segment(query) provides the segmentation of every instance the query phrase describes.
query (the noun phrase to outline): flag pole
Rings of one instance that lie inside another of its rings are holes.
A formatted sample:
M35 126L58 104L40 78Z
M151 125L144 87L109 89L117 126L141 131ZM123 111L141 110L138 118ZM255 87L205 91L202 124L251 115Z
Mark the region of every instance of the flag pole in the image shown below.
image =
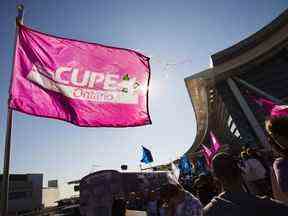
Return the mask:
M13 110L8 107L7 116L6 130L5 143L4 160L3 175L2 180L1 201L1 216L6 216L8 212L9 189L9 170L10 164L11 144L11 136L13 117ZM15 41L14 48L13 61L14 61L16 48L16 43L18 35L18 26L23 23L24 6L21 4L17 6L17 10L18 14L16 20L16 26ZM12 81L12 75L14 67L14 63L13 64L11 75L11 79ZM11 86L11 81L10 83Z

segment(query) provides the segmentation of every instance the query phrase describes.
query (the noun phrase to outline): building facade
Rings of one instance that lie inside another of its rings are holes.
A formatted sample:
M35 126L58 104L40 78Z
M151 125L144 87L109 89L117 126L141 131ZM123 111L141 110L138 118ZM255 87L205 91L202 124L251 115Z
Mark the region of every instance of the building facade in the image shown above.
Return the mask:
M57 202L55 201L58 201L60 197L60 193L58 185L58 181L56 180L52 180L48 181L48 187L43 187L42 192L42 199L43 207L45 208L50 207L57 206Z
M43 178L43 174L10 174L9 191L9 199L8 210L9 214L14 215L17 213L21 213L28 212L33 210L42 209L42 194ZM0 177L2 184L2 174Z
M252 97L265 98L278 104L286 104L288 98L288 9L278 17L259 31L242 41L230 47L211 56L212 64L210 68L186 78L185 83L192 102L196 117L197 125L197 130L196 137L192 146L187 153L192 155L200 149L201 144L209 145L209 131L213 131L221 142L228 146L231 151L238 151L243 147L254 147L269 151L271 150L267 135L264 129L264 123L267 115L259 104L254 101Z

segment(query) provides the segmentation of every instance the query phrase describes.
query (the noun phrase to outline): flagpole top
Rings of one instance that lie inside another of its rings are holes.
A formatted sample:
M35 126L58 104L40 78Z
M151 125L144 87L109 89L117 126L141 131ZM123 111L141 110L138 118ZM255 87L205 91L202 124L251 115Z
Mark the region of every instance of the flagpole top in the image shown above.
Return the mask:
M16 20L17 25L20 24L24 23L23 22L24 10L24 5L22 4L18 4L17 6L17 10L18 14Z
M19 11L23 11L24 9L24 5L22 4L18 4L17 7L18 12Z

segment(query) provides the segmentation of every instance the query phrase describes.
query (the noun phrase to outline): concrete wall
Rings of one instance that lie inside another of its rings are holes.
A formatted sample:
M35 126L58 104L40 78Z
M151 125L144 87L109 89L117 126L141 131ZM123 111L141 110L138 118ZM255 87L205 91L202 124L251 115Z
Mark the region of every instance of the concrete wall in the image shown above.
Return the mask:
M43 206L46 207L56 206L58 204L56 203L55 202L60 199L59 198L60 192L59 194L59 189L55 187L54 188L52 187L47 187L42 189L43 194L42 198L43 202Z

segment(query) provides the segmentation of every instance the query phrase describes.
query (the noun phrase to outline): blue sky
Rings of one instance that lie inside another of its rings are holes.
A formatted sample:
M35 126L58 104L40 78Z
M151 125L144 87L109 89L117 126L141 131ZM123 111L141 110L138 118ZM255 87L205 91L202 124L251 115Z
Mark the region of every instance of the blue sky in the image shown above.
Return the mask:
M87 0L83 1L69 0L62 1L52 0L41 1L37 0L18 1L2 0L0 10L0 74L0 149L1 169L3 165L3 160L8 92L14 43L16 3L24 3L25 7L24 24L41 31L65 37L95 42L113 46L129 48L139 51L151 57L151 66L152 72L149 104L153 125L144 127L120 129L106 128L80 128L64 122L29 116L21 113L14 112L14 124L12 137L11 173L44 173L45 180L56 179L60 180L62 196L69 195L68 189L64 186L67 181L79 178L95 169L119 168L121 164L127 164L131 170L139 169L142 144L151 150L155 160L154 165L168 162L179 157L192 145L195 135L196 127L194 113L184 82L184 78L209 67L209 55L228 47L255 32L278 16L288 5L287 0L244 0L240 1L222 0L215 1L207 0L182 0L178 1L166 0L149 1L131 0ZM164 64L173 64L168 67Z

